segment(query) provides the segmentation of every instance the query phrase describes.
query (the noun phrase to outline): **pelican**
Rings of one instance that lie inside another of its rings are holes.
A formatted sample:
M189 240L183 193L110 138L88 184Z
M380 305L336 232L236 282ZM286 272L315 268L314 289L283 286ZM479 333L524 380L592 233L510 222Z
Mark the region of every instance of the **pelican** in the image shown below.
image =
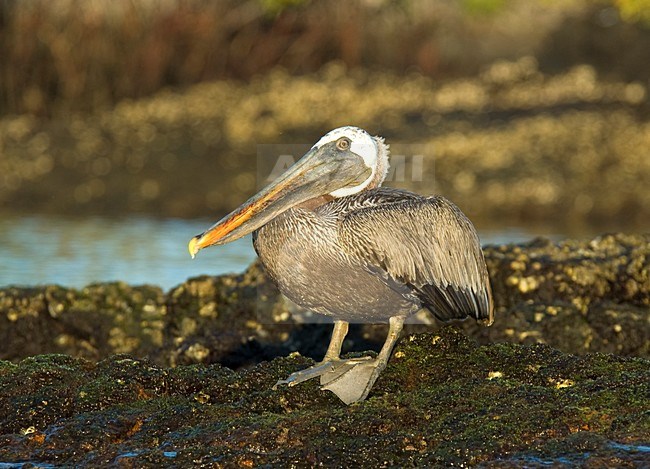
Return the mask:
M383 139L356 127L346 126L329 131L308 152L277 179L201 234L191 239L188 248L193 258L204 247L225 244L252 232L254 247L267 273L285 296L304 308L332 317L334 321L333 334L323 361L307 369L295 373L275 384L291 386L319 376L322 389L333 391L346 405L364 400L387 363L406 319L424 307L442 321L471 318L490 326L493 321L493 299L486 266L478 236L471 222L453 203L440 196L422 196L407 191L380 187L386 177L389 166L389 150ZM341 348L350 322L389 322L389 330L385 343L376 357L340 359Z

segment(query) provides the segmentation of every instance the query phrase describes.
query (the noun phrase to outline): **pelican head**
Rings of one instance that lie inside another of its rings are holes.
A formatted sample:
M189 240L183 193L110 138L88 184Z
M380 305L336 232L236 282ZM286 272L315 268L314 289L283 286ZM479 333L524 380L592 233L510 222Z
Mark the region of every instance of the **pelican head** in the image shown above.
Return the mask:
M199 250L209 246L228 243L254 231L287 210L310 200L322 197L336 198L348 196L381 185L388 171L388 149L381 138L371 136L364 130L357 127L348 126L335 129L325 135L300 159L278 178L235 210L223 218L203 233L192 238L188 247L193 258Z

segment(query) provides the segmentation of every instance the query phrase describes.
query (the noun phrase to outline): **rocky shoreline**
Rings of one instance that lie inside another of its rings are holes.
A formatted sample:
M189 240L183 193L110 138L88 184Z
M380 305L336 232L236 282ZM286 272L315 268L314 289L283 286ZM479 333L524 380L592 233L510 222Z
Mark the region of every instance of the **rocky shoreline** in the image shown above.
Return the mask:
M51 121L25 116L0 118L0 204L17 213L33 213L118 216L143 213L167 217L210 217L218 220L266 183L266 177L280 155L297 157L327 130L353 124L386 138L394 158L387 184L425 194L440 193L456 202L473 221L486 225L557 224L565 232L578 231L580 226L606 226L625 231L647 230L650 217L650 193L646 187L650 176L650 123L650 98L644 82L607 81L588 65L576 66L560 74L544 74L533 56L511 62L497 61L476 76L443 82L416 75L403 76L367 70L351 72L336 62L313 74L294 77L279 69L250 83L219 81L197 85L182 91L164 91L148 99L121 102L113 108L89 114L66 115ZM354 96L354 106L345 99L332 100L332 89L339 97Z
M586 464L594 466L640 467L649 457L650 416L647 409L647 384L650 379L650 235L614 234L583 241L569 240L554 244L542 238L523 245L488 246L484 249L497 304L497 322L488 329L468 322L442 327L419 315L420 324L410 324L389 365L366 402L347 408L314 383L273 391L275 381L321 357L326 347L331 325L312 323L307 316L295 315L256 263L241 275L193 278L165 293L156 286L131 286L120 283L90 285L80 291L54 286L0 288L0 438L0 461L51 464L183 465L193 463L221 466L371 464L375 466L450 465L479 465L505 467ZM356 353L378 349L385 335L385 325L360 325L353 327L343 350Z
M323 318L295 314L295 307L284 300L256 262L242 274L196 277L165 292L157 286L132 286L122 283L93 284L79 290L52 285L26 288L8 287L0 288L0 359L15 361L38 354L61 353L95 361L123 353L146 358L161 366L217 362L235 369L296 351L316 359L325 352L331 327ZM650 304L650 235L611 234L584 241L568 240L555 244L540 238L526 244L489 246L484 249L497 309L495 324L489 329L468 321L456 325L480 344L510 342L526 345L544 343L567 353L579 354L598 352L649 358ZM346 347L357 350L377 349L383 342L387 330L385 325L356 325L350 332ZM407 332L435 332L440 327L429 314L421 314L415 320L421 324L407 324Z

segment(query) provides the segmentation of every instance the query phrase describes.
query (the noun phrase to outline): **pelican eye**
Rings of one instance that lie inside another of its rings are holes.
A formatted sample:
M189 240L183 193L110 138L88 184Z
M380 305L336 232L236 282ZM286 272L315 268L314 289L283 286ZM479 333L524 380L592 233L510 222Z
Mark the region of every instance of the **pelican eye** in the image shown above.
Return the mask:
M337 149L341 150L342 151L348 150L350 148L351 142L349 138L345 137L342 137L337 140L336 145Z

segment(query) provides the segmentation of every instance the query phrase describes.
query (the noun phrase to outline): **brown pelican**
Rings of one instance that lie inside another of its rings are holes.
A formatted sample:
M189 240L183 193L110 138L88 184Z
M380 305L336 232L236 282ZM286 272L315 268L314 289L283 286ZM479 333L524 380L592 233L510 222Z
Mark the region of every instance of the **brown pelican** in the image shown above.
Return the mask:
M472 223L454 204L440 196L425 197L402 190L380 188L389 168L388 147L382 138L372 137L364 130L354 127L341 127L326 134L306 154L275 181L189 243L189 251L193 257L201 249L211 245L227 243L252 232L254 247L267 272L285 296L305 308L334 318L333 334L323 361L276 383L291 386L318 376L323 388L332 391L347 404L363 400L386 365L406 318L423 308L428 308L441 321L471 317L489 325L493 320L493 300L486 267L478 237ZM389 321L388 336L378 356L347 359L340 359L341 347L350 322L375 322Z

